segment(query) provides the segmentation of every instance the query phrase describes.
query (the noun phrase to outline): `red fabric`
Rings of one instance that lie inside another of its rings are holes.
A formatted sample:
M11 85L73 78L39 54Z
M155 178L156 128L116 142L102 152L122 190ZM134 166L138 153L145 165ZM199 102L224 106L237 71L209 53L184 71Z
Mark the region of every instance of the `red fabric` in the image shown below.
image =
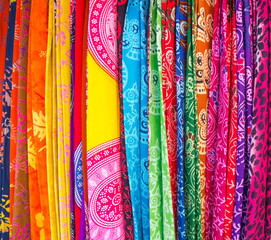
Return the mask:
M82 56L83 50L83 35L84 31L85 11L86 5L84 0L76 0L75 35L75 75L74 98L74 152L82 140L82 109L81 105L82 95L82 72L83 60ZM76 203L75 206L75 229L76 237L75 239L79 240L80 225L81 217L81 210Z
M176 85L176 81L175 48L175 15L175 1L171 1L162 2L162 27L163 25L162 34L162 79L163 101L164 106L165 114L167 137L167 142L169 163L171 186L173 207L175 226L177 226L177 159L177 108Z
M230 74L228 74L230 87L229 88L230 93L229 100L229 127L228 150L227 166L226 195L225 211L224 234L224 239L231 239L232 235L232 224L234 205L235 186L236 168L237 146L237 119L238 115L237 110L237 49L236 16L236 12L232 9L236 7L232 5L228 17L228 26L229 36L227 44L229 46L233 46L228 51L228 61L227 63L230 70Z

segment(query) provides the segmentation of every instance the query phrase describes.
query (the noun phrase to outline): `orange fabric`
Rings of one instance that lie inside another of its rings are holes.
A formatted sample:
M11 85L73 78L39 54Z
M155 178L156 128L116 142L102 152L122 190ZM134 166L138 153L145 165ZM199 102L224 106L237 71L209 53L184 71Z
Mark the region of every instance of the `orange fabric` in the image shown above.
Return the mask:
M29 38L28 61L27 98L27 117L28 139L28 156L29 178L29 189L31 216L31 233L32 239L47 239L50 234L50 219L48 197L46 152L45 123L45 84L46 62L48 19L48 2L46 1L32 0L30 20Z
M209 84L211 68L211 60L212 38L212 30L213 16L214 0L197 0L196 3L195 10L197 14L196 17L197 24L196 26L197 30L196 41L196 69L197 85L197 89L198 129L199 148L200 166L201 194L201 212L202 234L202 239L205 240L205 200L206 196L205 192L206 180L206 151L207 129L207 109L209 88Z

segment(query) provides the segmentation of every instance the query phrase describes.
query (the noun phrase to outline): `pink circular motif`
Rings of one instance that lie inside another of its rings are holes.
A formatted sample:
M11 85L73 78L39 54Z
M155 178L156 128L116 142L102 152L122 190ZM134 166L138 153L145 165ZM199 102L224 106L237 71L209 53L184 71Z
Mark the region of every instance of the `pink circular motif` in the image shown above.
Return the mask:
M88 35L88 47L98 63L103 67L106 72L114 78L117 78L117 12L117 1L109 0L95 0L91 2L90 7Z
M123 211L121 193L121 173L122 172L118 171L102 181L99 184L94 191L90 203L90 214L94 222L98 225L104 228L114 228L120 225L123 221Z

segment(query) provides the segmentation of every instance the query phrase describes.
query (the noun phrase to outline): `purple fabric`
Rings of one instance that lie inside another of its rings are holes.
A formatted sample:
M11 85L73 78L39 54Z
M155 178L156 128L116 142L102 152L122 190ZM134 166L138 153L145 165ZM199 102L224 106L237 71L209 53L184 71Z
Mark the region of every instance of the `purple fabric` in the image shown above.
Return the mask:
M243 195L242 210L241 233L240 239L245 239L245 231L246 219L247 207L249 192L249 164L251 145L251 138L252 116L252 110L253 88L253 74L254 70L253 68L254 64L253 57L254 55L253 50L253 46L256 42L255 25L255 9L255 0L250 0L244 0L244 25L245 27L244 32L245 38L244 36L245 44L245 65L246 73L245 77L246 91L246 135L245 137L246 141L244 171ZM252 1L254 2L252 5Z

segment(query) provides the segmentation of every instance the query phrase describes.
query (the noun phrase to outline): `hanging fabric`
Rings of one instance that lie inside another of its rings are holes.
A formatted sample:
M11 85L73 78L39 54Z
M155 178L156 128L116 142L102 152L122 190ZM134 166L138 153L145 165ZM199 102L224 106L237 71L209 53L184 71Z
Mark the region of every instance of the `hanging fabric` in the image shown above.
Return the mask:
M270 120L270 105L269 101L270 91L270 47L268 43L270 40L270 17L271 5L269 1L256 2L255 8L256 10L256 19L257 33L256 37L255 72L254 70L255 77L253 101L252 137L250 163L250 186L247 210L246 219L246 228L245 239L254 239L252 238L264 239L269 238L271 233L270 226L270 203L268 199L270 198L270 193L268 190L270 187L270 144L270 132L268 124Z
M180 240L186 239L185 222L184 195L183 171L184 153L184 96L185 82L186 62L187 40L186 42L187 34L187 1L177 1L176 14L176 84L177 106L177 163L177 184L178 188L177 197L177 235Z
M147 114L148 102L148 77L147 54L148 23L149 1L143 0L132 0L128 2L123 32L122 57L122 68L124 125L126 152L128 171L131 194L131 198L133 210L134 239L150 239L149 218L149 209L148 154L148 118Z
M17 33L20 40L19 49L19 59L17 68L18 68L17 104L16 111L17 125L15 127L17 131L16 148L14 149L15 157L14 169L15 173L13 209L10 216L12 225L10 236L14 238L21 236L26 239L30 236L30 219L29 196L28 173L27 140L27 103L26 105L27 70L28 56L27 51L28 47L29 25L31 6L31 2L29 1L22 0L21 4L22 7L20 16L21 20L21 27L19 32Z
M90 239L101 238L107 237L112 240L121 238L125 238L125 225L123 213L122 184L120 154L121 152L119 110L117 72L117 38L116 34L117 6L117 0L104 1L99 0L89 2L88 44L88 54L87 58L88 76L87 122L87 150L88 178L89 234Z
M9 206L10 198L10 174L9 170L10 166L10 151L9 153L11 131L10 124L11 106L12 78L14 42L15 23L16 15L16 1L12 1L14 2L10 2L9 9L9 18L7 35L6 42L5 64L4 71L2 98L2 128L1 137L0 170L0 195L1 201L0 212L1 218L0 227L0 235L1 239L8 239L10 227L9 228L10 220L10 204Z
M198 148L198 133L197 110L197 96L196 73L196 68L195 41L195 37L197 33L197 29L195 15L196 12L194 0L188 0L188 8L187 45L186 79L185 84L185 113L184 117L185 137L184 174L184 189L185 209L186 231L187 239L202 239L201 218L201 205L200 182L200 164Z
M28 158L30 206L31 235L41 238L45 238L45 236L50 236L51 232L50 227L50 220L48 196L47 169L45 128L45 104L44 100L45 96L45 89L46 59L48 24L47 20L48 8L47 2L41 2L34 0L31 3L31 8L29 28L28 53L28 67L27 71L28 75L27 80L27 136ZM43 39L40 41L36 41L39 39Z
M54 1L50 0L48 3L48 38L46 62L45 90L45 115L47 116L45 120L46 122L46 148L47 166L49 206L50 217L51 237L53 239L60 239L61 234L60 225L60 208L58 194L59 193L58 186L58 147L57 140L58 142L57 133L57 102L56 61L56 42L55 11Z
M212 46L213 22L213 16L214 0L204 0L199 2L194 6L198 9L195 16L196 18L196 23L197 33L195 41L196 61L196 65L197 97L197 108L198 130L198 147L200 163L201 201L201 214L202 234L202 238L205 239L205 203L206 196L205 192L206 186L206 151L207 129L207 118L208 120L207 110L209 90L211 68Z
M123 83L122 62L123 40L123 34L126 14L128 2L128 0L118 0L117 9L117 55L118 59L117 61L118 69L117 74L118 80L120 108L120 119L121 141L121 162L122 184L122 195L124 207L125 234L127 239L134 239L134 226L132 206L131 199L131 195L129 179L128 174L127 157L126 150L124 122L124 112L123 89Z

